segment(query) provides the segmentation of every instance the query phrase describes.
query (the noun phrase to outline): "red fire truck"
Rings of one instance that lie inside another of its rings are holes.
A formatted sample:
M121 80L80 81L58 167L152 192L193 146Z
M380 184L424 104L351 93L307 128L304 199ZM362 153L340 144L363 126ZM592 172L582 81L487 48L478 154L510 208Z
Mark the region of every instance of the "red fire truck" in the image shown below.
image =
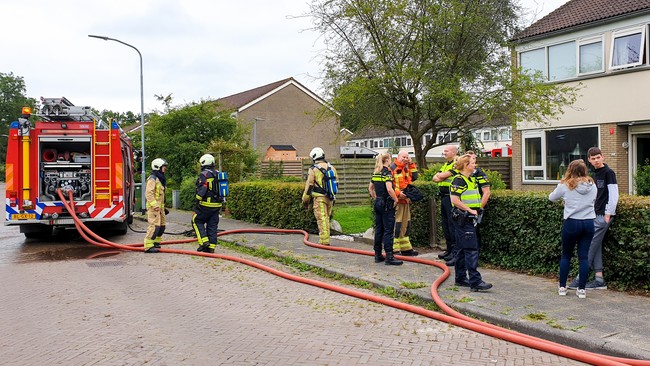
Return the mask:
M135 199L133 148L131 141L116 122L106 123L99 121L92 115L90 107L75 106L65 98L41 98L39 120L33 124L29 121L31 110L23 107L23 118L11 123L9 132L6 161L6 210L5 225L20 225L20 231L28 238L42 238L52 234L53 230L74 227L74 222L65 209L57 193L57 188L73 192L74 205L77 215L89 226L124 235L133 219Z

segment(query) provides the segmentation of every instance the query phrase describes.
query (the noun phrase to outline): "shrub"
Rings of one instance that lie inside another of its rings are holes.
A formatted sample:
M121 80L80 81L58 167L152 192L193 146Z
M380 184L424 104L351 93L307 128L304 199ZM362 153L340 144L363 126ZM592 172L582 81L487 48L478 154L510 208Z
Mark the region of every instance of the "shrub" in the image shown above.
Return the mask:
M646 158L645 164L641 166L642 165L638 165L636 174L634 175L636 194L644 196L650 195L650 163Z
M506 189L506 185L502 178L501 172L489 170L485 170L486 175L488 176L488 180L490 183L491 190L499 190Z

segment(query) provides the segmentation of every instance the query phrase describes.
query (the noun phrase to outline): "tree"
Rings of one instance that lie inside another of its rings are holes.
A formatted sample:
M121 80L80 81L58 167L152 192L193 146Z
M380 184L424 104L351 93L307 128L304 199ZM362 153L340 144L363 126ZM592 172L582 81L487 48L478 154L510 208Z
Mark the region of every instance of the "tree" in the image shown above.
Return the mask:
M315 26L324 36L326 46L325 67L325 85L334 106L342 114L342 124L352 130L368 125L404 131L411 135L418 164L424 168L427 151L440 144L435 137L438 133L448 134L454 131L461 135L476 127L482 126L496 117L523 118L529 121L542 122L562 112L562 107L575 101L575 89L557 84L544 84L539 79L512 69L508 41L518 29L517 14L520 10L514 0L314 0L307 15L313 18ZM425 143L424 135L431 132L434 137Z
M7 141L5 137L8 133L10 123L18 120L22 113L22 107L28 106L34 108L36 105L36 100L26 96L26 86L23 77L15 76L11 72L7 74L0 72L0 132L3 136L0 140L0 163L4 165L6 158Z
M150 122L145 126L145 147L147 170L151 161L159 157L165 159L169 163L166 174L169 184L173 187L179 187L184 177L193 176L198 173L198 160L204 153L213 153L217 159L220 152L224 170L233 169L228 172L231 181L236 181L248 172L252 172L254 168L255 156L253 150L248 146L248 142L242 129L229 111L219 111L214 103L203 101L199 103L191 103L185 106L171 108L165 115L153 114L149 115Z

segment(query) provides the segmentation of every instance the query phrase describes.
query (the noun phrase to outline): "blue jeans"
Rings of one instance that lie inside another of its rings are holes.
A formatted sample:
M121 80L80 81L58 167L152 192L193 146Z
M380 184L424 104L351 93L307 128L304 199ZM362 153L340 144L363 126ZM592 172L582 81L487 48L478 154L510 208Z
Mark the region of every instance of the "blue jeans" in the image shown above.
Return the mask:
M584 290L589 272L589 267L588 256L590 244L594 235L594 219L577 220L568 218L564 220L562 226L562 253L560 263L560 287L566 287L566 284L570 267L570 263L574 250L577 244L577 251L579 263L579 281L578 288Z

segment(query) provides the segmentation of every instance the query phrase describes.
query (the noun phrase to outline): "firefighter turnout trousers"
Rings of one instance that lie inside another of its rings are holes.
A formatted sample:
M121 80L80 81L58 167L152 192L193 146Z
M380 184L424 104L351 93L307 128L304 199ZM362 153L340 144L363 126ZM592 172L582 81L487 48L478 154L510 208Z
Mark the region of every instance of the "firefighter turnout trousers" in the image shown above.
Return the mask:
M150 249L152 247L159 247L162 240L162 236L165 230L166 221L164 211L164 209L159 210L149 209L147 211L147 216L148 228L145 236L144 243L144 250Z
M192 219L192 225L199 243L199 245L203 245L208 244L208 248L213 250L216 248L219 219L220 207L207 207L200 205L196 205Z
M330 219L332 211L333 204L332 200L325 196L313 196L313 210L315 217L317 221L319 232L319 243L323 245L330 245Z
M393 247L394 252L408 251L413 249L409 237L411 225L411 219L410 202L407 200L400 200L396 206L395 221L395 229Z

